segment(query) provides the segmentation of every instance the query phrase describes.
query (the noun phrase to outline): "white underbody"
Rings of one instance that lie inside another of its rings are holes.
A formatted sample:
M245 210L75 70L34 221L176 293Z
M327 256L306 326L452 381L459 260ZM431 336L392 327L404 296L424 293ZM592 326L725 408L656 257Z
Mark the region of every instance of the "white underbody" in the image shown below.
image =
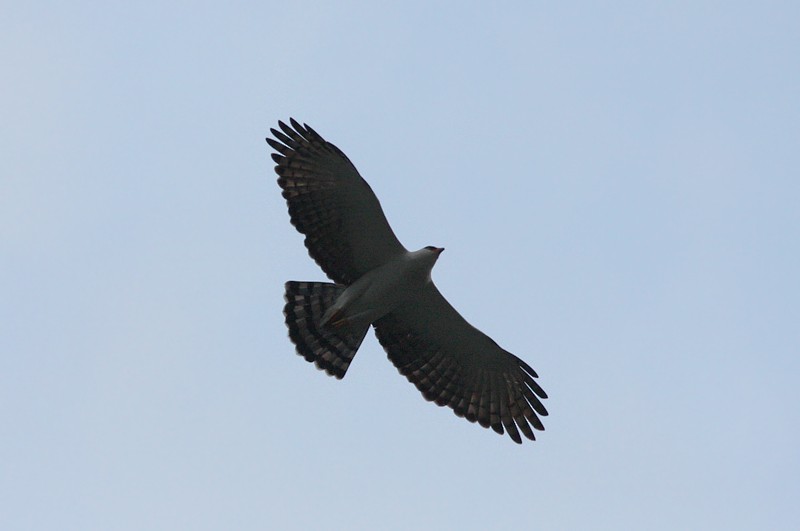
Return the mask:
M414 252L408 252L368 272L345 289L336 302L323 316L323 323L335 326L345 325L356 328L364 328L389 313L400 304L414 297L431 279L430 272L439 254L426 249Z

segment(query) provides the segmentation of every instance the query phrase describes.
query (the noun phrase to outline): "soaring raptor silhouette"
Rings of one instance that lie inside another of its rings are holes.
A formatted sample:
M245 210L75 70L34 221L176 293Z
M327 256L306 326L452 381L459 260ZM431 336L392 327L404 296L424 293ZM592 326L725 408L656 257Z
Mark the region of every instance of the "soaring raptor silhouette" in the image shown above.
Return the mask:
M427 400L452 408L456 415L501 434L505 432L518 444L522 441L520 434L535 441L534 430L544 430L540 417L548 414L541 401L548 397L535 380L538 376L529 365L504 349L469 323L448 303L431 280L431 271L443 249L431 246L410 253L397 239L385 217L377 197L345 154L309 127L290 118L290 126L279 121L280 130L270 129L274 137L265 139L276 152L272 154L282 194L286 200L292 224L303 234L310 255L334 283L289 281L285 286L285 316L290 336L299 355L336 378L343 378L371 324L395 368L419 389Z

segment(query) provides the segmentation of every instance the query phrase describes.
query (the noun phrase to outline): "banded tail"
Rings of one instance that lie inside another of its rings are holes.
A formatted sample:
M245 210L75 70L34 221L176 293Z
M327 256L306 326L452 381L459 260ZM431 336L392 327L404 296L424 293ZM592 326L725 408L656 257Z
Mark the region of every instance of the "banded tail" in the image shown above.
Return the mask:
M290 338L295 345L297 353L316 365L320 369L339 379L343 378L350 364L365 336L369 326L364 327L357 330L347 326L335 326L323 324L323 317L327 309L331 307L344 290L345 286L321 282L302 282L290 281L285 284L285 300L284 315Z

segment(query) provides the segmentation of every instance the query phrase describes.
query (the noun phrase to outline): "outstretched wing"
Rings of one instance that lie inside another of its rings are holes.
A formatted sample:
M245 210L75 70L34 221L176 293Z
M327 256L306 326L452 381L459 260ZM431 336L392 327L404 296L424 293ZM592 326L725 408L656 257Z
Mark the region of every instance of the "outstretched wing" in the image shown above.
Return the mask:
M505 430L515 442L521 443L520 431L530 440L536 440L532 428L544 430L539 417L548 413L540 400L548 397L535 380L539 375L523 361L500 347L490 338L472 326L452 307L431 281L419 298L398 308L375 323L376 335L393 363L422 393L425 398L441 406L449 406L459 416L502 434Z
M388 223L377 198L369 186L343 152L323 138L311 128L290 118L291 127L279 121L281 131L270 129L276 139L266 138L268 144L279 153L272 153L279 184L287 201L292 224L305 236L305 243L310 255L334 282L348 285L370 270L405 252Z

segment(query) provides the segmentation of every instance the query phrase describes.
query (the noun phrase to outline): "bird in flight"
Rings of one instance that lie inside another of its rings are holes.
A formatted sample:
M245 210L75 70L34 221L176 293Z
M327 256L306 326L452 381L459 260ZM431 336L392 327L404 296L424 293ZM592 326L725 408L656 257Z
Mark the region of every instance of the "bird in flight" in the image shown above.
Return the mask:
M444 298L431 279L431 270L444 249L432 246L409 252L395 236L374 193L345 154L308 126L291 119L289 125L279 121L279 129L270 129L274 138L265 139L277 153L272 153L279 185L286 200L292 225L303 235L309 254L333 282L290 281L285 284L285 321L298 354L335 378L342 379L371 325L378 339L399 372L418 388L427 400L452 408L456 415L522 443L521 434L535 441L534 430L544 430L540 417L548 415L541 401L548 397L535 380L539 377L530 366L468 323Z

